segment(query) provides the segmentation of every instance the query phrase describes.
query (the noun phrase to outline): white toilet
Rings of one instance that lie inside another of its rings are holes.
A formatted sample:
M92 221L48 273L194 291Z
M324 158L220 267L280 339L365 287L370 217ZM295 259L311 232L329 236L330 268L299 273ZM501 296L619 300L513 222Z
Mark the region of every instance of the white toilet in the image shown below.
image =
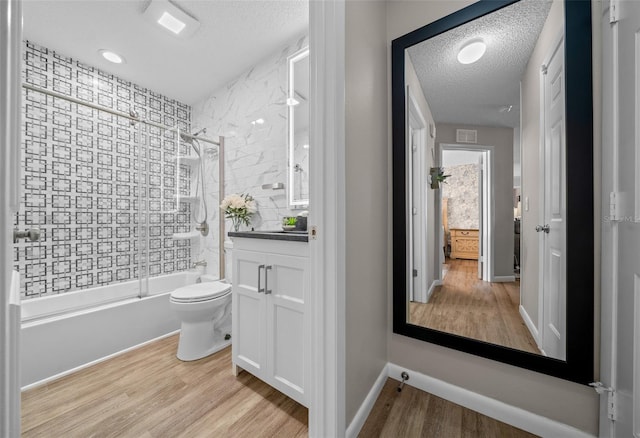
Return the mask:
M222 349L231 344L231 319L232 287L231 280L232 276L231 265L233 243L225 240L225 280L214 280L206 275L201 276L202 282L178 288L171 294L170 305L181 321L181 328L177 355L178 359L185 361L192 361L205 357Z

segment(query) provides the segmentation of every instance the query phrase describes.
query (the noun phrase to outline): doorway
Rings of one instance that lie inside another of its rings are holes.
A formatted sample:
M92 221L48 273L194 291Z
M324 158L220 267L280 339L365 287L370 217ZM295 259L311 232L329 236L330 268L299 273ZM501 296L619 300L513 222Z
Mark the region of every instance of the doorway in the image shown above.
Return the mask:
M478 279L485 281L493 281L492 259L493 241L493 211L492 146L470 146L454 144L440 144L440 159L445 175L450 175L439 191L441 230L440 236L441 260L441 280L444 280L447 259L462 259L476 261L472 264L477 265Z

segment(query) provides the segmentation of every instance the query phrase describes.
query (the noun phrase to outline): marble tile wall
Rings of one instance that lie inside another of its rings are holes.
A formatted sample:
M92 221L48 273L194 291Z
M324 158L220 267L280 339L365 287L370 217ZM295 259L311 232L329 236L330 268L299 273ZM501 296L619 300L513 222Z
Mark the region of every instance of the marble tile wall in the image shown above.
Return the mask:
M190 207L187 202L176 205L175 194L180 190L188 192L190 177L187 171L179 174L174 155L188 153L186 146L178 141L175 132L163 131L140 123L133 125L126 119L27 89L23 95L23 173L24 187L21 207L15 218L15 227L21 229L39 227L43 235L38 243L19 242L13 246L14 266L22 275L22 299L51 295L132 280L147 272L152 276L188 269L191 261L191 241L174 241L171 234L190 230ZM23 78L27 83L126 113L133 107L143 119L190 130L191 107L33 43L25 41ZM148 213L139 217L139 208L148 209Z
M287 57L293 53L308 45L308 36L303 36L292 41L276 53L259 62L235 79L200 102L192 105L192 124L194 132L205 127L207 138L225 137L224 178L224 194L239 193L249 193L255 198L258 210L250 226L257 230L268 230L281 229L281 217L295 215L300 211L288 210L286 190L262 190L261 185L269 183L287 183ZM220 217L218 190L218 157L206 159L207 189L207 201L211 226L214 231L201 240L199 258L208 261L207 273L218 274L219 258L218 221ZM231 221L226 219L226 231L231 230Z
M445 174L452 175L446 180L446 184L441 185L443 198L448 198L448 224L449 228L469 229L478 229L479 225L479 200L478 196L479 184L478 165L474 164L468 164L464 165L450 166L444 168Z

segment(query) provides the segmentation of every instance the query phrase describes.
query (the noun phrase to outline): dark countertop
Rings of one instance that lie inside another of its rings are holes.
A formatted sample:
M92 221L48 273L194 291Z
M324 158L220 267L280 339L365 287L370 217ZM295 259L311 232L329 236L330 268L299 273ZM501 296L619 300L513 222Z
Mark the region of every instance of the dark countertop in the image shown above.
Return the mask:
M228 237L251 238L273 240L295 241L302 242L308 242L308 232L285 232L281 230L276 230L272 231L240 231L236 232L232 231L228 232Z

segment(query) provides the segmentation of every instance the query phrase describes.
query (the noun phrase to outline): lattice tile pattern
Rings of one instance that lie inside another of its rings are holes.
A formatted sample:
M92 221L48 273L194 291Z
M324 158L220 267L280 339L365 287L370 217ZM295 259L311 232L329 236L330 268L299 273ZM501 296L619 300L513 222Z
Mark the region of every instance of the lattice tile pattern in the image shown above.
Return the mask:
M176 168L176 154L189 154L188 146L180 142L175 131L165 131L97 110L26 89L23 95L23 173L24 189L21 208L15 219L16 228L24 229L37 226L43 232L39 243L20 242L14 245L14 266L23 275L22 298L56 294L133 280L148 272L152 276L188 269L191 260L190 241L174 241L172 234L190 230L190 204L176 204L176 193L189 194L189 168ZM23 78L27 83L96 104L128 113L133 107L141 118L189 131L191 107L30 42L25 42Z

